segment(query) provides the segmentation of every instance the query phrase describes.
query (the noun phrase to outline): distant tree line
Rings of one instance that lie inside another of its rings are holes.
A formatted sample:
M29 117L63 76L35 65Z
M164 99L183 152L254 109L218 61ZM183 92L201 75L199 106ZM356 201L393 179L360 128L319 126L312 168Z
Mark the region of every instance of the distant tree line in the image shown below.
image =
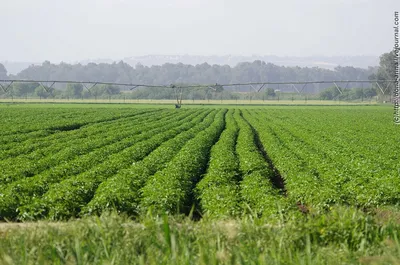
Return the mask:
M176 64L167 63L163 65L149 67L138 64L133 67L122 61L110 64L104 63L97 64L91 63L86 65L61 63L56 65L46 61L40 65L32 65L16 75L7 75L7 70L0 63L0 79L24 79L47 80L88 81L142 84L156 85L177 84L228 84L252 82L267 82L348 80L389 79L394 75L393 53L386 53L381 56L380 66L366 69L348 66L344 67L339 66L332 70L315 67L311 68L305 67L291 67L279 66L261 61L239 63L234 68L227 65L210 65L206 63L196 65ZM104 85L97 85L90 89L78 84L57 85L53 90L45 87L41 84L16 83L8 93L12 96L22 97L27 96L70 98L99 98L116 97L141 98L172 98L176 97L174 89L156 88L136 89L131 93L127 93L119 87ZM206 89L193 89L183 91L186 99L235 99L242 97L241 92L252 92L252 87L226 87L220 91L210 91ZM322 99L335 99L339 90L331 88L332 84L317 84L315 85L307 85L303 91L307 94L319 94ZM347 98L353 98L372 97L380 92L376 86L361 88L363 84L352 83L353 87L343 91ZM277 97L276 91L283 92L294 92L292 87L272 85L253 97L270 98Z
M394 86L394 83L385 81L388 80L395 80L396 76L395 72L396 70L396 59L394 51L390 51L392 52L385 53L380 56L380 64L374 72L368 76L368 80L378 80L378 84L374 83L369 87L365 87L355 86L352 88L344 88L330 87L324 90L320 94L320 98L328 100L337 99L351 100L362 99L370 99L373 97L378 96L380 101L387 100L385 99L391 100Z
M339 66L332 70L315 67L311 68L291 67L279 66L257 60L258 61L240 63L234 67L226 65L210 65L206 63L196 65L174 64L167 63L163 65L150 67L139 64L133 67L121 61L117 63L110 64L102 63L98 64L90 63L86 65L78 64L69 64L65 63L55 64L46 61L40 65L33 65L14 76L11 75L10 78L24 79L51 80L90 81L126 83L137 83L154 85L177 84L211 84L220 83L220 84L270 81L271 82L296 81L324 80L353 79L367 79L372 74L377 72L377 68L369 67L368 69L356 68L348 66L344 67Z
M328 88L321 92L320 95L320 99L325 100L333 100L337 99L342 100L357 100L359 99L363 100L367 100L372 98L377 95L377 93L376 89L371 87L365 88L350 88L352 89L343 88L339 87L339 89L334 86L329 88Z
M120 88L115 86L109 85L97 85L93 88L87 89L81 84L66 84L65 89L61 90L55 89L46 85L37 83L14 83L11 87L6 94L6 96L11 97L16 97L21 98L25 97L54 98L69 99L100 98L98 99L107 98L117 95L120 95Z

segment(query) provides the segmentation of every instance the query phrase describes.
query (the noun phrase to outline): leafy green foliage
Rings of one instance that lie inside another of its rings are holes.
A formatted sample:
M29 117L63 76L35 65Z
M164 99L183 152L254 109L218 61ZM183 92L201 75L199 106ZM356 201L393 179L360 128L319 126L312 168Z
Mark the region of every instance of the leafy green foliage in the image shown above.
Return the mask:
M0 233L7 236L0 237L0 263L7 264L156 264L233 264L241 263L256 264L395 264L400 258L399 248L400 224L388 221L380 224L376 214L363 212L350 207L338 207L327 213L318 213L311 216L300 216L288 214L288 219L277 222L272 219L260 221L248 218L217 221L213 220L192 221L188 218L177 218L173 216L152 217L146 216L139 222L133 221L125 215L105 214L99 217L93 216L67 222L48 223L48 222L8 224L1 224Z
M50 219L59 219L63 218L76 217L84 206L91 200L98 185L121 170L140 161L165 141L175 136L186 129L190 128L190 122L197 113L194 113L183 119L180 119L175 122L170 122L165 126L148 131L139 135L135 138L130 139L129 147L127 144L122 151L110 155L106 158L104 158L102 163L78 175L72 176L67 179L55 184L51 186L46 194L41 198L26 206L19 209L21 218L24 219L41 214L47 215Z
M253 215L258 216L262 215L279 214L282 208L286 206L284 200L278 189L274 188L271 181L273 174L273 170L262 155L261 151L257 145L253 129L250 125L242 116L240 110L234 115L240 129L237 141L236 152L237 152L240 164L240 171L242 175L242 180L240 184L241 192L241 196L243 200L243 207L245 211L247 207Z
M197 185L196 190L197 195L200 200L200 205L203 211L210 216L217 217L226 217L239 215L241 211L239 206L240 202L238 182L240 177L239 174L239 166L235 150L237 137L239 129L236 122L233 117L234 110L229 110L226 116L226 127L218 141L213 147L211 151L211 155L208 169L206 174Z
M135 163L129 168L120 171L114 176L101 184L97 190L94 197L85 208L83 212L90 213L96 213L98 214L107 209L115 209L122 212L127 212L131 214L139 214L139 204L141 200L141 195L140 190L145 184L150 176L163 169L166 165L186 143L186 142L194 137L201 131L208 128L215 118L216 111L210 112L206 111L185 125L185 129L190 129L181 133L174 138L165 142L141 161Z
M289 212L310 213L328 211L337 205L350 205L365 209L386 205L400 205L400 181L398 167L399 149L395 143L399 141L399 128L391 125L390 111L383 107L312 107L287 107L255 109L228 109L213 110L209 108L155 109L125 107L72 109L68 108L12 106L2 108L0 139L0 219L65 219L104 212L112 209L140 217L152 208L158 213L189 213L193 206L204 216L215 218L239 217L284 218Z
M200 178L201 175L205 172L210 150L213 145L218 139L224 127L224 117L227 110L220 110L211 126L205 130L201 132L194 138L187 143L166 166L164 169L158 172L150 178L142 190L143 194L142 206L145 208L152 207L158 212L165 211L172 213L187 213L193 205L192 190L195 184Z
M360 207L372 207L384 204L398 204L400 188L399 172L395 161L399 154L398 146L390 144L398 141L398 127L392 126L391 117L380 114L379 109L364 110L351 109L333 110L311 109L299 111L295 113L289 110L269 111L269 114L261 111L245 111L244 115L259 133L260 139L268 153L273 163L283 176L289 199L294 202L307 205L310 210L317 209L327 209L336 204L345 204L356 205Z
M176 126L173 122L169 124L165 122L177 121L191 113L189 112L183 112L171 119L171 112L166 112L165 119L155 120L155 116L146 118L154 121L138 128L133 122L133 125L120 133L117 128L111 135L108 131L108 136L100 135L98 139L94 138L90 141L84 139L81 145L74 145L56 154L50 155L40 160L38 164L32 163L35 170L30 177L21 177L12 176L16 180L9 185L4 187L1 193L3 198L0 202L0 216L9 218L13 218L17 215L16 207L27 204L36 197L41 197L49 188L49 184L56 183L61 180L85 171L95 166L105 160L109 155L120 152L140 141L150 138L153 134L162 132L165 128L159 126L164 124L166 128ZM10 182L10 176L4 175L4 181ZM23 166L19 172L26 173L31 171L27 171ZM22 219L26 214L22 210ZM40 216L42 213L38 211L37 215ZM141 121L146 122L145 118ZM148 132L151 128L153 131ZM35 174L36 171L41 173ZM31 213L28 217L32 217ZM36 167L41 165L41 168Z

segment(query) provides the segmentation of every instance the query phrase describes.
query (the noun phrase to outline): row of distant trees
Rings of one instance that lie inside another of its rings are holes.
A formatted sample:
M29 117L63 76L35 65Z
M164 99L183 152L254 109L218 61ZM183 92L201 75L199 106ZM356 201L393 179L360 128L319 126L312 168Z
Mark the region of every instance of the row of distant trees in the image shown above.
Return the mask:
M12 97L35 97L46 98L50 97L63 98L70 98L74 99L85 98L106 98L111 96L120 94L120 88L116 86L108 85L97 85L87 90L82 84L71 84L73 83L66 84L65 89L55 89L51 87L41 84L37 83L13 83L8 90L5 96Z
M325 100L331 100L338 99L349 100L370 99L378 95L376 88L371 87L367 88L356 88L346 89L340 88L340 92L336 87L331 87L326 89L319 94L320 99Z
M114 98L137 99L174 99L181 96L179 91L177 91L173 88L164 88L156 87L140 88L128 93L128 91L121 91L120 87L116 86L99 84L92 87L87 88L83 85L78 83L77 84L69 83L65 85L64 89L55 89L39 83L13 83L4 96L8 97L25 98L31 98L35 97L40 98L77 99L103 99ZM299 96L294 93L283 92L270 87L265 89L258 93L247 93L224 90L222 87L217 90L204 87L202 88L182 89L182 98L192 100L247 100L245 99L264 100L288 99L296 97L297 99L308 95ZM323 90L318 94L308 94L309 98L328 100L334 100L338 99L347 100L359 100L370 99L378 95L377 89L373 87L361 88L338 88L334 86Z
M157 85L180 84L228 84L254 82L276 82L322 80L326 81L333 80L365 80L372 74L377 72L377 68L371 67L367 69L357 68L349 66L343 67L339 66L332 70L315 67L311 68L305 67L290 67L280 66L257 60L253 62L246 62L240 63L234 67L227 65L211 65L206 63L195 65L188 65L180 63L176 64L167 63L163 65L150 67L139 64L133 67L121 61L121 62L111 64L101 63L100 64L90 63L86 65L61 63L59 64L53 64L47 61L39 65L33 65L22 71L16 75L9 75L8 78L13 79L52 80L89 81L107 82L114 83L127 83ZM329 85L321 84L320 87L307 86L306 92L310 93L314 93L321 89L329 87ZM233 87L225 89L244 92L253 90L248 87Z
M0 79L62 80L79 81L94 80L100 82L146 84L154 85L177 84L213 84L217 83L224 84L255 82L309 81L316 80L322 81L339 80L380 80L380 88L375 84L371 87L361 88L363 84L351 83L354 87L350 89L344 89L340 92L330 84L310 85L304 89L304 93L318 95L323 99L334 99L338 98L355 99L369 98L382 94L381 88L389 88L383 93L387 96L391 95L393 88L390 83L382 81L395 78L395 67L394 52L384 53L380 58L380 67L371 67L365 69L350 67L337 67L333 70L317 68L283 67L260 61L255 61L251 63L241 63L234 67L226 65L210 65L206 63L197 65L171 64L167 63L161 66L147 67L139 64L133 67L123 62L108 64L98 64L90 63L86 65L77 64L73 65L64 63L56 65L47 61L40 65L32 65L15 76L7 75L7 71L4 66L0 64ZM67 98L105 98L116 97L158 99L172 99L177 97L173 88L137 88L131 93L127 93L116 86L104 85L98 85L88 89L81 84L55 85L52 89L37 83L14 83L6 93L0 90L0 96L30 97L34 96L44 98L48 97ZM244 87L226 87L218 91L212 91L206 88L202 89L185 89L182 96L187 99L234 99L248 97L240 92L251 92L252 88ZM270 87L257 94L251 93L252 96L267 99L278 97L283 93L293 92L287 88ZM275 91L281 91L277 95Z

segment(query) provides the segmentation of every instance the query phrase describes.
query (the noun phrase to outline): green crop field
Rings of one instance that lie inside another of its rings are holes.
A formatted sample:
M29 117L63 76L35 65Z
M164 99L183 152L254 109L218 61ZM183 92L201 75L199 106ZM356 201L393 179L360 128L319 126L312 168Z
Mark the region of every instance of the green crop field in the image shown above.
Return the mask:
M2 104L0 111L0 264L310 264L400 264L400 127L393 124L391 107L385 106L193 106L174 109L172 105L92 104Z

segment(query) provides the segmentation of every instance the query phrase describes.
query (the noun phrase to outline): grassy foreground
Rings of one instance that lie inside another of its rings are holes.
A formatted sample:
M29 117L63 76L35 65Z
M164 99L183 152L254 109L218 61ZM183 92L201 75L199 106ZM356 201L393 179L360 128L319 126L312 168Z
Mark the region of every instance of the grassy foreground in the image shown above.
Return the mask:
M299 212L272 217L262 220L249 216L239 219L232 219L215 221L205 217L199 221L192 221L187 217L156 217L149 214L140 220L133 221L126 217L114 213L61 223L38 222L34 223L0 223L0 264L400 264L400 225L399 221L400 209L390 208L375 210L368 213L351 208L332 208L329 213L309 213L305 215Z

